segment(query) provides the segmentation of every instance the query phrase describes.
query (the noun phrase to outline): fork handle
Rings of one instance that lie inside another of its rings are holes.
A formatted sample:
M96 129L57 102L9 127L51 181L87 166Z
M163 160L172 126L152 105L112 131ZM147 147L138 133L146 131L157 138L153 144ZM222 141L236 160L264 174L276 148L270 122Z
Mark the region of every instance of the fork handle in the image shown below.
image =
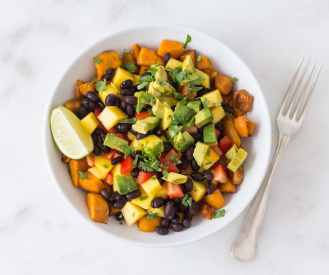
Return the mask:
M272 181L274 175L278 164L284 149L290 139L290 137L286 135L280 135L278 141L276 150L272 161L262 185L254 200L254 201L245 221L243 226L237 238L232 246L231 253L234 258L240 261L244 262L249 261L253 258L255 250L258 233L262 222Z

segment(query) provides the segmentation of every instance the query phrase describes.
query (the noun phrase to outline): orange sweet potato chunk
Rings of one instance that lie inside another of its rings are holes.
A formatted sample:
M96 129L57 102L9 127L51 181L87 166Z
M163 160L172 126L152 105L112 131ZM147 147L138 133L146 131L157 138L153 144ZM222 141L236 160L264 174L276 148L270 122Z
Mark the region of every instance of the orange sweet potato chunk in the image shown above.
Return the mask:
M230 179L224 184L220 184L219 187L220 192L225 193L235 193L237 192L236 187L232 182Z
M137 60L140 52L140 46L138 44L134 44L132 47L132 53L136 60Z
M168 53L170 53L172 58L176 59L180 57L180 55L182 55L184 51L184 46L182 43L175 41L166 40L162 40L162 41L158 49L158 55L162 57L163 57Z
M203 71L208 75L209 75L211 81L215 80L218 75L218 73L219 72L215 71L209 69L207 69Z
M90 91L95 91L95 88L93 84L87 83L83 83L85 84L81 84L79 87L79 90L82 95L85 96L86 96L87 92Z
M204 196L204 200L207 204L215 209L221 208L221 207L225 205L225 201L221 193L218 189L216 189L213 194L209 194Z
M129 62L130 63L134 64L135 68L135 71L131 73L135 73L134 74L138 72L139 71L139 67L135 58L133 54L131 53L125 53L122 58L122 63L123 65Z
M96 56L103 62L101 62L98 64L94 59L94 63L96 68L98 79L100 79L105 73L108 69L112 68L116 68L121 66L122 64L122 60L121 60L119 52L111 51L106 51Z
M87 179L83 179L79 178L79 183L81 188L87 191L93 192L96 193L100 193L101 190L105 188L102 181L94 175L91 172L87 171Z
M201 70L205 70L208 69L213 70L213 68L210 61L209 60L206 56L202 55L201 54L201 58L200 61L197 61L196 64L197 69Z
M233 84L232 79L227 76L223 74L221 75L216 76L215 81L215 85L217 90L218 89L222 95L227 95L230 93L233 86Z
M109 208L108 202L99 194L92 193L88 193L86 202L87 202L88 207L90 214L91 220L98 222L107 224L108 220Z
M194 50L186 50L188 51L184 51L182 55L180 56L180 60L183 62L188 55L190 56L194 65L196 64L196 51Z
M233 94L233 101L236 107L238 107L241 111L245 113L249 111L250 111L252 103L254 98L253 95L252 95L245 90L242 89L242 90L235 91Z
M69 169L73 185L75 186L73 187L79 187L79 177L77 173L78 171L85 172L89 169L86 158L83 158L79 160L70 160L69 165Z
M151 219L147 219L147 216L143 216L139 221L138 226L140 231L147 232L155 232L155 227L160 226L161 226L162 220L163 219L159 217Z
M247 121L248 132L248 136L251 136L253 132L254 128L255 125L253 121Z
M76 87L76 97L77 99L81 99L85 97L84 96L80 91L79 86L80 88L80 85L84 84L84 82L80 80L77 80L78 83Z
M213 214L214 208L209 205L205 202L201 202L199 205L199 212L201 216L207 219L211 220L213 216Z
M243 166L241 166L241 168L240 166L236 172L233 172L229 170L227 170L228 172L228 174L231 180L234 185L238 185L242 183L243 179Z
M248 137L248 131L247 120L245 115L241 116L239 116L235 118L234 119L234 125L240 137Z
M159 63L160 65L164 65L162 58L154 51L146 48L141 48L137 61L138 65L150 66Z

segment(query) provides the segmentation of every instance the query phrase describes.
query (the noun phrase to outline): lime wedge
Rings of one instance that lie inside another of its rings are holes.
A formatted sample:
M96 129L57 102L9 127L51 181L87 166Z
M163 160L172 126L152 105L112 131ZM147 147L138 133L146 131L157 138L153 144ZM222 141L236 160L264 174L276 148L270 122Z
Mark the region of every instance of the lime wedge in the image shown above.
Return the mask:
M83 127L80 123L80 119L72 112L68 109L62 106L60 106L53 110L50 117L50 122L52 134L55 142L60 151L65 155L72 159L80 159L93 151L94 145L91 137L88 133Z

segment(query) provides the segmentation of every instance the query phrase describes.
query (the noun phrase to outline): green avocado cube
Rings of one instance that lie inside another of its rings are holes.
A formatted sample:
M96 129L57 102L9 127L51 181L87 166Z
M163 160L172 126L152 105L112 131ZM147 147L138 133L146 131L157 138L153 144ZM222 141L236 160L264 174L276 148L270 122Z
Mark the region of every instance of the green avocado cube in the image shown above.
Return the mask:
M209 148L209 146L208 145L201 142L197 142L196 146L194 150L193 155L194 158L200 167L202 165L204 158Z
M179 152L183 152L193 145L194 144L194 140L192 136L186 131L182 134L180 131L175 137L173 143L174 148Z
M116 184L118 192L120 195L124 195L128 193L132 192L138 189L138 188L133 178L120 175L117 175L115 176L116 180Z
M195 116L194 115L183 125L189 127L190 127L194 125L195 123Z
M187 176L179 174L172 172L169 173L167 178L162 178L174 184L182 184L186 182L187 180Z
M227 167L227 169L228 169L233 172L236 172L238 168L242 165L245 160L247 156L247 152L240 148L236 153L236 154L233 158L229 163Z
M120 151L123 152L123 148L122 150L121 146L126 146L128 145L128 141L127 141L122 138L121 138L114 134L107 134L103 144L107 146Z
M155 79L158 79L162 81L167 81L167 74L165 68L162 66L159 66L155 67L157 70L156 74L155 75ZM151 66L153 67L155 66Z
M168 82L158 79L153 83L153 87L157 90L163 94L170 95L176 90L168 83Z
M236 145L234 143L231 148L226 152L225 157L230 160L231 160L235 157L237 152L238 152L238 149Z
M193 63L192 59L190 55L186 55L186 57L184 61L183 60L182 69L184 72L185 70L187 74L191 74L195 73L195 67Z
M184 124L188 122L195 113L193 109L188 107L179 101L176 106L174 114L172 118L172 123L175 124Z
M198 113L200 111L201 107L201 101L191 101L187 103L187 107L191 108L196 112L194 113Z
M140 133L145 134L150 130L152 130L157 127L160 121L161 120L157 117L149 117L147 118L142 120L138 120L135 124L132 125L132 129Z
M195 123L198 128L200 128L213 120L213 116L209 108L205 108L203 109L195 115Z
M204 126L203 130L204 142L204 143L210 146L218 144L217 143L217 139L216 135L215 126L214 124L211 124Z
M153 104L152 110L153 114L157 117L163 119L164 117L164 105L159 101L161 100L156 99L156 102L154 106Z

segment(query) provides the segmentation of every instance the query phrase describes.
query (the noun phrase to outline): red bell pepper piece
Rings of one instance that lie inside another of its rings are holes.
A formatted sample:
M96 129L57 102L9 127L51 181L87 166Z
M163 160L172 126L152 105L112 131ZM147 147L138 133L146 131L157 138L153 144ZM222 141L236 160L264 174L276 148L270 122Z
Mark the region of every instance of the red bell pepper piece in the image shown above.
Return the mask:
M108 173L107 176L104 181L110 185L113 185L113 174Z
M219 147L223 153L224 154L230 149L233 144L233 142L226 136L225 136L220 140Z
M96 105L94 109L94 113L97 118L101 113L103 110L99 105Z
M160 158L159 161L164 165L169 162L169 167L167 171L170 173L171 172L178 173L179 171L179 169L170 161L164 158ZM163 166L161 167L162 171L166 169Z
M144 183L153 176L158 176L158 173L156 172L148 172L140 171L138 177L136 181L138 184L142 184Z
M116 127L113 127L109 129L108 132L109 133L114 134L118 134L118 133L115 128Z
M170 160L171 155L173 155L178 158L179 158L180 160L181 156L175 149L171 149L165 156L164 158L167 160Z
M228 180L228 176L224 167L220 164L220 166L219 164L215 170L215 173L213 173L214 179L214 180L220 182L218 183L223 184L227 182Z
M174 184L170 182L166 181L166 190L167 194L169 197L171 199L184 197L184 194L181 185L177 184Z
M152 117L153 115L154 114L149 114L146 110L145 112L141 112L138 114L137 112L135 115L137 119L138 120L142 120L148 117Z
M129 157L123 161L121 165L121 174L125 174L129 172L134 168L131 163L135 161L131 158Z
M220 135L220 131L216 128L215 129L216 137L217 139Z

